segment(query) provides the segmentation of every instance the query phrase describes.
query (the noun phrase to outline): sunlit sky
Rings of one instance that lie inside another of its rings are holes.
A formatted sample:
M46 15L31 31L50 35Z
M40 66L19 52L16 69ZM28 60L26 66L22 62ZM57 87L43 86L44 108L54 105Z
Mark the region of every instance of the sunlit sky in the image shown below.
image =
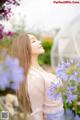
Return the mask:
M36 30L34 29L43 30L49 31L51 29L57 28L61 28L68 24L71 20L80 14L80 4L53 4L53 0L22 0L21 5L21 6L14 8L13 9L15 14L14 14L12 18L15 18L16 21L19 21L21 17L24 17L26 24L27 28L29 29ZM8 23L7 26L9 26Z

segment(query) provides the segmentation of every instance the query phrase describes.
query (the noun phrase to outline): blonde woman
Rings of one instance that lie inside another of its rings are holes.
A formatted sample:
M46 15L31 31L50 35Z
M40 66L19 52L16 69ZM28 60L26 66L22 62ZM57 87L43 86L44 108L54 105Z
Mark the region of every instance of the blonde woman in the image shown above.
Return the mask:
M64 111L63 106L62 99L61 97L55 100L50 99L47 93L48 90L50 86L52 81L54 81L55 84L58 80L54 74L46 72L44 69L39 66L38 61L38 57L39 55L44 53L45 52L41 44L41 41L37 40L37 39L34 35L25 33L24 33L19 36L18 37L17 39L13 41L12 48L12 53L13 57L17 57L20 61L21 64L24 69L25 73L25 77L26 79L22 81L22 82L18 91L17 90L17 94L21 109L27 114L27 112L30 112L32 119L33 120L64 120Z

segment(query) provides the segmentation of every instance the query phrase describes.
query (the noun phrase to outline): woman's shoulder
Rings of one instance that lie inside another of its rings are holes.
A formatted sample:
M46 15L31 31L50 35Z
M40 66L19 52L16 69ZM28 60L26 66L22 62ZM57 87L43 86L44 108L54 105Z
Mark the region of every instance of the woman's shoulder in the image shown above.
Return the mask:
M31 76L40 77L40 73L37 68L33 67L32 66L29 70L28 75Z
M29 72L27 77L28 89L32 91L33 90L40 90L42 93L44 89L44 80L41 74L39 74L39 72L35 69L31 68Z
M27 78L28 79L30 80L28 81L37 81L35 82L39 81L37 82L41 81L39 82L44 81L44 79L41 73L37 68L31 67L28 73Z
M45 83L50 84L52 82L54 82L56 85L60 80L56 75L50 72L46 72L46 74L43 74L45 81Z
M48 73L50 74L48 75L54 79L58 79L56 75L52 73Z
M42 67L37 68L35 67L31 67L28 75L29 77L30 78L35 80L36 79L41 80L47 82L48 82L52 81L57 82L58 78L56 75L50 72L45 71Z

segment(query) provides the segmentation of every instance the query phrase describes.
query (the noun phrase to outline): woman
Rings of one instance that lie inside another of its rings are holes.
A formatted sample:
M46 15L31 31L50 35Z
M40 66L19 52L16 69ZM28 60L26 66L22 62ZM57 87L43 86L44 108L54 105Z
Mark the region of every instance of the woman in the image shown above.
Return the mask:
M22 109L25 113L26 114L27 112L31 112L31 114L32 120L64 120L64 111L63 107L62 98L61 97L55 100L50 99L47 93L48 90L52 82L56 83L58 80L55 75L52 74L47 72L40 67L38 63L38 57L39 55L44 53L44 50L41 44L41 41L37 40L37 39L34 35L25 33L22 33L17 39L13 41L12 48L12 54L14 57L18 57L23 68L24 68L25 74L26 79L22 81L22 82L18 91L17 92L19 102Z

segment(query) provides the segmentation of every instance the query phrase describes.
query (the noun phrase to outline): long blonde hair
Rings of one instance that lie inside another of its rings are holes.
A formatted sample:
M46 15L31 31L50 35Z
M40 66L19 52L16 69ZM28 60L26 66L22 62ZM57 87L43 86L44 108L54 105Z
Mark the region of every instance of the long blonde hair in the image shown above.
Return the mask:
M28 92L27 87L28 87L26 83L27 83L26 79L27 81L27 75L30 67L31 61L31 49L30 40L27 33L22 33L22 34L18 36L16 40L13 40L12 47L12 52L11 53L13 57L17 57L19 60L21 65L24 69L25 78L20 85L20 87L18 91L16 91L16 92L20 106L21 110L24 112L31 112L31 107L29 103L28 94Z

